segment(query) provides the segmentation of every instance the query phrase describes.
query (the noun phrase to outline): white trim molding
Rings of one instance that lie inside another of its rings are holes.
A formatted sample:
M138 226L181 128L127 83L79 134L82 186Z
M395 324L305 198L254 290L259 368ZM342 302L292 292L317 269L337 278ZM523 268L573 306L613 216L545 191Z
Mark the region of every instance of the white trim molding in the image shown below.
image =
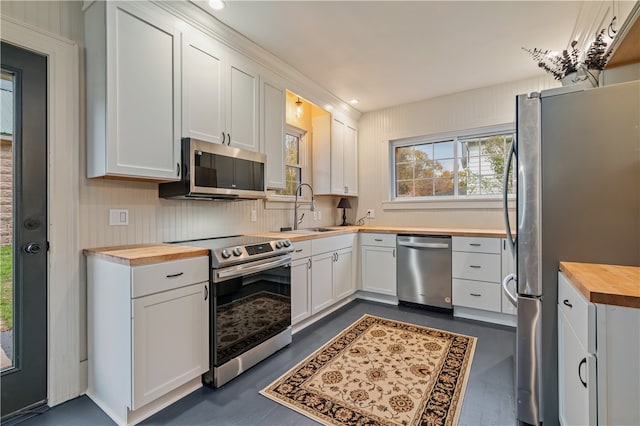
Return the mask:
M48 61L48 238L51 245L48 260L48 314L47 318L48 362L48 405L53 406L77 396L85 390L80 388L80 317L79 310L80 304L79 271L80 257L78 233L79 143L80 115L79 82L79 51L77 43L2 15L1 19L0 36L3 41L46 56Z

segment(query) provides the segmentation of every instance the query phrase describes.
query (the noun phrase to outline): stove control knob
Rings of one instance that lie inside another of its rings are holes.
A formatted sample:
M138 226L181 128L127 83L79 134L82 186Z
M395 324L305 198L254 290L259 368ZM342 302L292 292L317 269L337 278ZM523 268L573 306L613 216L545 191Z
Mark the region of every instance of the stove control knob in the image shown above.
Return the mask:
M284 247L289 247L291 244L289 240L284 240L283 243Z
M242 249L239 247L237 247L233 249L233 255L236 256L240 256L242 253Z
M277 249L281 249L283 247L283 243L281 241L277 241L275 244L275 246Z
M222 258L224 259L228 259L231 255L231 254L227 249L223 249L221 253Z

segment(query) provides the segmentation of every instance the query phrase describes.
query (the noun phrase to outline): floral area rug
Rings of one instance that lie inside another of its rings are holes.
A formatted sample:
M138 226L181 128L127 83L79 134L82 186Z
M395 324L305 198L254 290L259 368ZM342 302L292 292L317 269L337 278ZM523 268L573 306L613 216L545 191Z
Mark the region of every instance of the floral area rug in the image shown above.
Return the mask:
M326 425L456 425L459 417L477 338L369 315L365 315L341 333L261 391L261 394Z

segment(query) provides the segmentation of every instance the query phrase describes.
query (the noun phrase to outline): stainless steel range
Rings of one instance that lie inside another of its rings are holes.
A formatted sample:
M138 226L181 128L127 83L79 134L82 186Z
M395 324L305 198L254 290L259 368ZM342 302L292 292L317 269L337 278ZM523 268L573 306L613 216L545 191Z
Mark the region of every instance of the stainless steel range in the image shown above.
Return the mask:
M183 241L179 243L210 249L211 269L210 275L212 294L210 308L210 369L203 377L204 384L218 388L281 348L291 343L291 253L294 248L288 239L272 239L247 236L230 237Z

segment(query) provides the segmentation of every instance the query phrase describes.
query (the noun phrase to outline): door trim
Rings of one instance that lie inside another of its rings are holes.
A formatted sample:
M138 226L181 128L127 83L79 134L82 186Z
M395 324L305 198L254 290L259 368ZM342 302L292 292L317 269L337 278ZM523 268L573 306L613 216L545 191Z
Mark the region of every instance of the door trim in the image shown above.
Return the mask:
M48 209L49 213L48 236L51 246L48 261L48 328L47 332L48 348L47 379L48 385L48 405L53 406L80 395L86 388L86 373L81 376L80 355L80 284L79 279L81 275L78 230L80 149L79 137L80 123L79 49L76 43L2 15L0 37L6 42L48 57L48 195ZM83 375L85 383L80 383ZM74 191L68 188L79 188Z

